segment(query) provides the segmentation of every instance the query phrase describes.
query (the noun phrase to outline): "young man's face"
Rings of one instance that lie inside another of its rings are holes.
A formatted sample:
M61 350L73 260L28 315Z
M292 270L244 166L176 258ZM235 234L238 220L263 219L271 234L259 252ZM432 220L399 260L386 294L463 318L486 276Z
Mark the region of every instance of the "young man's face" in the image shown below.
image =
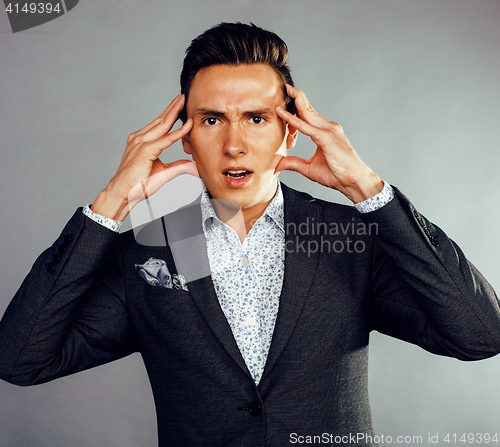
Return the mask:
M275 193L277 185L277 176L273 173L279 161L294 144L295 136L290 134L287 126L276 114L276 106L285 107L285 103L282 84L273 68L266 64L224 65L210 66L199 71L195 76L190 90L186 107L188 117L194 120L193 126L188 136L182 138L185 152L192 155L202 179L213 198L237 201L243 210L265 204L271 200Z

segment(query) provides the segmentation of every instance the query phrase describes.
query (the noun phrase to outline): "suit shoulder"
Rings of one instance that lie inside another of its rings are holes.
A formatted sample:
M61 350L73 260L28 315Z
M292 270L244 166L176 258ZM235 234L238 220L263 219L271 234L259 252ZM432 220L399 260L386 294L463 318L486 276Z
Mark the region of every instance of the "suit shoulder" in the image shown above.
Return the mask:
M314 197L308 193L296 190L281 183L286 203L287 200L298 205L302 202L303 204L307 203L311 206L319 207L326 220L327 219L333 216L339 219L345 218L350 219L354 218L359 219L359 213L353 206L332 202Z

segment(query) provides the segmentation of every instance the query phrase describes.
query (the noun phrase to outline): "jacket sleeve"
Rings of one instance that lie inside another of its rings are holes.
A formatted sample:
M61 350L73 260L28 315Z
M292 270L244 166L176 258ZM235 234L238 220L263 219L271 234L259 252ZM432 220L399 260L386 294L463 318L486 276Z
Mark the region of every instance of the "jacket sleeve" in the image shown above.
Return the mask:
M361 215L365 223L376 223L377 227L373 272L372 329L418 345L431 352L464 360L474 360L490 357L500 352L500 309L498 299L493 289L479 272L465 257L459 247L440 230L419 213L402 193L394 187L395 197L390 203L376 211Z
M118 245L118 235L84 216L80 208L70 220L55 243L38 258L8 307L0 323L0 378L12 383L25 386L45 382L108 362L135 352L136 347L126 306Z

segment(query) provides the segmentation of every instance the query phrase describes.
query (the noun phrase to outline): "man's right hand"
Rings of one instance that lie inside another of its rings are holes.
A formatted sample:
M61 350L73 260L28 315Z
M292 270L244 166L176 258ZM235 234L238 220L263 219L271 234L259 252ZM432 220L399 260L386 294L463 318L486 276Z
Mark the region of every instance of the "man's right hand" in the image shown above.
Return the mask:
M171 132L185 101L184 95L179 94L169 105L159 117L139 131L133 133L128 137L127 145L118 170L107 186L98 196L91 207L93 212L117 221L122 221L137 203L155 193L167 182L181 174L188 173L192 175L199 176L198 172L194 163L188 160L178 160L171 163L165 164L158 158L162 152L176 141L188 134L194 122L189 118L180 129Z

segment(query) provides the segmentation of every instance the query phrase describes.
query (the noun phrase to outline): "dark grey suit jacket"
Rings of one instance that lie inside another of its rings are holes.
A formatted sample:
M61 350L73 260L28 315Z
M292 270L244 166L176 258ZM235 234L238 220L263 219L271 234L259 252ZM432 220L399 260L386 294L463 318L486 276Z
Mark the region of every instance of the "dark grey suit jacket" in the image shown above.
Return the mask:
M199 245L200 219L184 209L174 216L151 223L138 239L152 239L155 247L137 243L132 232L117 235L76 212L54 245L40 256L7 310L0 325L0 378L22 386L41 383L123 357L137 350L142 354L153 389L158 419L159 445L164 446L288 446L292 435L320 435L326 433L350 443L349 434L373 435L367 389L367 355L370 330L376 330L418 345L431 352L467 360L489 357L500 351L500 308L495 292L444 233L421 216L398 190L393 201L376 211L361 216L354 208L318 200L283 186L286 230L285 274L277 320L267 362L259 387L254 384L220 307L210 276L199 276L207 267L205 244ZM187 276L189 292L150 286L139 276L134 264L143 264L150 256L165 260L171 272Z

